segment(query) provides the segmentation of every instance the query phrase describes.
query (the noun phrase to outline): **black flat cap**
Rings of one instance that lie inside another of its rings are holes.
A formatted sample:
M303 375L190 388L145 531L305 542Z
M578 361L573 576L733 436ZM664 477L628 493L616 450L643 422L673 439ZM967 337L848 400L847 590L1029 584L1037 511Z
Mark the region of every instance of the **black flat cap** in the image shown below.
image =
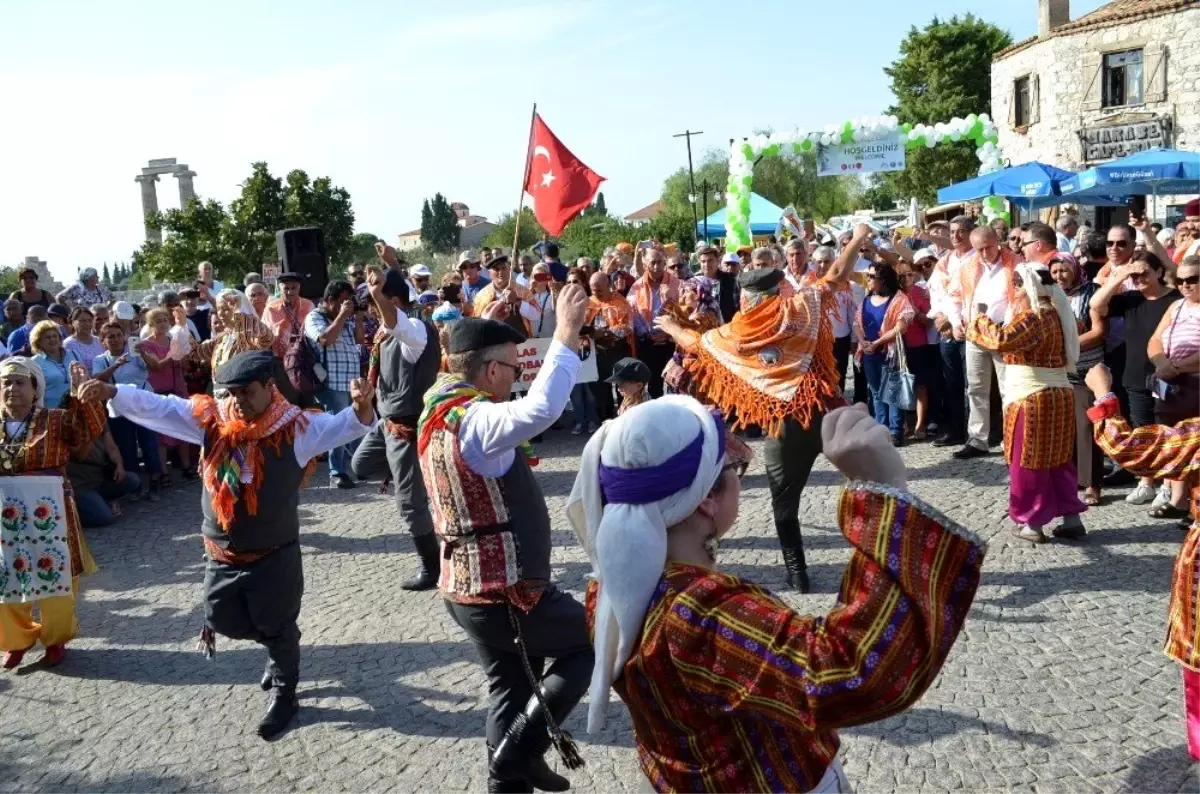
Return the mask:
M413 297L409 294L408 283L404 276L397 270L389 268L386 272L383 288L383 294L388 297L393 297L400 298L405 304Z
M741 273L738 280L742 289L755 293L764 293L776 287L784 278L784 273L777 268L770 267L746 270Z
M448 352L452 354L463 353L503 344L521 344L527 338L511 326L497 321L478 318L465 318L454 323L451 327L448 346Z
M269 351L248 351L236 355L218 367L214 375L214 386L221 388L238 388L247 386L251 383L264 381L273 375L276 357Z
M47 316L58 317L68 319L70 318L70 311L65 305L54 303L47 308Z
M643 361L630 357L624 357L614 364L612 375L605 381L609 383L632 382L648 383L651 378L650 368Z
M488 262L487 267L489 270L498 268L502 266L510 266L510 261L508 255L502 255L495 257Z
M288 282L298 282L302 281L302 277L299 273L291 272L283 272L277 277L277 281L281 283Z

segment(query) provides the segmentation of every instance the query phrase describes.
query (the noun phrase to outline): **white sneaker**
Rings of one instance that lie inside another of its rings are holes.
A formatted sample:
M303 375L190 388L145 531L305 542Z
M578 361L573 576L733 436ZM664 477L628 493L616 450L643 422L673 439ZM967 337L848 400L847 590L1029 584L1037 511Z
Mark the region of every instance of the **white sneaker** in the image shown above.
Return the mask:
M1125 498L1126 503L1136 505L1144 505L1153 501L1156 494L1156 489L1151 485L1139 483L1137 487L1130 493Z
M1150 509L1154 510L1169 503L1171 498L1170 487L1168 483L1164 481L1157 490L1154 500L1150 505Z

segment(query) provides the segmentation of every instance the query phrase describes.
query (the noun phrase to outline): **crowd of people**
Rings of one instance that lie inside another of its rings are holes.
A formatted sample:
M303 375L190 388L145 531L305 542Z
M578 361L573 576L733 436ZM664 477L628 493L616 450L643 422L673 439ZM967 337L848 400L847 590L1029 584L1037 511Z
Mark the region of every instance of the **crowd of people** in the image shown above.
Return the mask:
M418 570L404 590L438 590L452 619L476 647L490 687L487 735L489 791L565 791L571 782L544 761L553 745L569 770L583 763L561 724L590 688L589 731L602 728L610 688L631 709L642 770L655 790L844 790L836 728L894 714L914 702L935 678L969 610L984 558L983 542L910 493L899 446L930 441L964 462L1004 447L1013 535L1029 543L1086 538L1082 514L1102 503L1102 488L1130 478L1129 503L1148 505L1152 517L1194 527L1200 466L1200 264L1189 229L1200 223L1200 209L1191 205L1180 232L1159 236L1143 218L1093 233L1067 214L1056 224L979 224L965 215L883 240L865 223L839 236L797 237L727 252L702 243L690 254L654 240L624 243L568 267L551 241L531 253L467 250L441 279L379 242L377 262L353 264L314 301L301 297L301 276L284 272L274 294L256 273L232 290L201 262L194 284L143 307L110 299L90 270L58 297L38 289L33 270L6 304L0 382L5 419L0 475L63 474L72 578L94 569L81 529L115 521L123 499L154 499L178 477L202 481L205 613L200 646L212 655L218 634L262 643L269 658L261 683L270 696L258 733L270 739L287 729L299 709L301 566L297 496L319 458L327 457L330 487L350 490L375 477L394 488L398 517L413 539ZM719 541L733 527L753 437L761 437L774 523L790 589L809 591L800 508L809 473L821 452L848 477L837 520L854 551L837 608L821 619L803 616L761 588L715 571ZM556 587L550 571L551 519L536 476L537 442L556 427L587 438L567 515L595 570L584 604ZM1196 643L1200 531L1191 530L1180 553L1172 593L1168 653L1184 666L1190 750L1200 758L1200 650ZM25 603L0 603L2 667L13 669L39 639L56 665L77 632L72 592ZM524 395L513 392L523 370L517 347L530 338L548 338L543 364ZM594 356L598 378L579 383L581 361Z

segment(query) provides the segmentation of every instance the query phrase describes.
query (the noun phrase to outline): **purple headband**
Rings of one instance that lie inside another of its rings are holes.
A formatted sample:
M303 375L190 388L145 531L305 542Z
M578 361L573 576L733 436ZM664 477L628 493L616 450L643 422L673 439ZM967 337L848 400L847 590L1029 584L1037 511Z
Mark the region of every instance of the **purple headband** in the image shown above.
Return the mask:
M702 458L704 442L704 431L702 427L696 438L684 448L659 465L634 469L623 469L599 464L598 471L602 494L606 503L642 505L659 501L690 486L694 479ZM724 421L715 411L711 415L716 426L718 441L718 461L724 458L726 445Z

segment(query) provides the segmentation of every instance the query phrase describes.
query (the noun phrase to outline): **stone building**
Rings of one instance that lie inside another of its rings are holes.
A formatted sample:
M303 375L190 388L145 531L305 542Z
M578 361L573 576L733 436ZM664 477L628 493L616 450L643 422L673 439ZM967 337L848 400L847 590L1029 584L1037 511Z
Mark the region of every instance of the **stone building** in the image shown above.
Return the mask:
M999 144L1005 158L1015 164L1036 160L1076 172L1150 147L1200 149L1200 47L1196 47L1196 34L1200 29L1200 0L1116 0L1072 21L1069 0L1038 0L1038 34L998 52L993 61L991 75L992 110L999 130ZM1171 226L1180 218L1187 196L1161 196L1147 200L1148 215ZM1127 216L1124 208L1084 208L1080 212L1100 229Z

